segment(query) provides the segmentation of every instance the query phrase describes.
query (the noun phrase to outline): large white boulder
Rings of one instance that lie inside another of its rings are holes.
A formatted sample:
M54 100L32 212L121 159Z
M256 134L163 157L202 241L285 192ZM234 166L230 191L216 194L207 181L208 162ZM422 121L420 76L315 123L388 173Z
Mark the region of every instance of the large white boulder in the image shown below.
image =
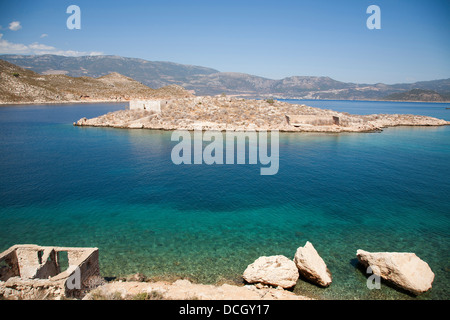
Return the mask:
M243 277L248 283L261 283L284 288L290 288L296 285L299 275L297 268L294 262L286 257L281 255L265 257L264 256L257 259L254 263L250 264L244 272Z
M298 269L300 274L305 278L313 283L323 287L326 287L330 285L332 281L332 277L330 272L327 267L324 261L320 256L312 244L308 241L304 247L300 247L298 248L294 258L294 261Z
M357 250L357 259L366 267L371 267L373 273L405 290L417 295L427 291L431 288L435 276L428 264L413 253L385 252L379 252L373 253L362 250Z

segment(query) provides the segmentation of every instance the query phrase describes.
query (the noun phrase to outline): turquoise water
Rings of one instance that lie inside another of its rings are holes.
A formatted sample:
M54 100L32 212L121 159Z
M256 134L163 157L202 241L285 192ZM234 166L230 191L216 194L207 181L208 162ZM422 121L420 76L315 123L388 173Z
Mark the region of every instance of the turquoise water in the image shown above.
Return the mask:
M310 240L324 259L333 275L333 283L328 289L321 289L302 281L297 282L294 292L329 299L414 299L382 283L381 290L367 290L365 275L355 266L356 250L414 252L428 263L436 275L432 290L416 299L449 299L450 271L449 259L450 227L450 127L400 127L387 129L380 133L311 134L280 133L280 161L278 175L260 176L260 165L174 165L171 161L171 133L162 131L72 127L72 123L82 117L92 117L123 108L121 104L10 106L0 108L0 251L19 243L66 246L94 246L99 248L102 276L117 276L140 272L153 277L186 277L205 284L223 281L241 282L241 276L247 265L260 256L282 254L292 259L297 248ZM402 113L425 114L450 120L449 104L333 101L307 101L301 103L354 113Z

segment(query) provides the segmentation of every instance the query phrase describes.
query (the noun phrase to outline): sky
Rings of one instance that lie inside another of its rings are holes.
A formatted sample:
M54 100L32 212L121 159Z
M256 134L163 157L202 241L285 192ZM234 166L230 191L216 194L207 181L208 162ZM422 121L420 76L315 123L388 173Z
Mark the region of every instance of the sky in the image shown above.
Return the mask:
M273 79L280 79L291 76L327 76L340 81L371 84L378 83L394 84L450 78L450 0L351 0L331 1L315 0L240 1L230 0L145 0L94 0L0 0L0 54L55 54L73 56L105 54L210 67L223 72L241 72ZM66 22L71 15L66 12L69 5L77 5L80 9L80 29L69 29ZM366 13L369 5L377 5L380 9L380 29L368 29L366 22L374 12Z

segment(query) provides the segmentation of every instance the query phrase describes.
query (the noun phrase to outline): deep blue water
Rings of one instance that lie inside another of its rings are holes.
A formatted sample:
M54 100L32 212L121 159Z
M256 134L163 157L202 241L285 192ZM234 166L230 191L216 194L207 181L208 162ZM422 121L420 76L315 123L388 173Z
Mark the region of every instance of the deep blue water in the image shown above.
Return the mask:
M260 176L260 165L173 165L170 155L173 145L170 132L161 131L74 127L72 123L83 117L92 117L124 108L123 104L0 106L0 252L15 244L28 243L63 246L94 246L99 248L102 276L116 276L140 272L153 277L181 276L205 283L240 280L245 267L260 256L282 254L292 259L297 248L310 240L324 259L333 275L333 283L328 289L321 289L302 281L298 281L295 292L331 299L411 299L411 297L383 284L381 290L367 290L365 275L355 266L356 250L414 252L429 264L436 275L432 290L416 299L449 299L450 271L449 259L450 225L450 127L399 127L386 129L380 133L307 134L291 133L280 134L280 161L278 175ZM337 101L312 100L299 103L357 114L380 113L401 113L429 115L450 120L449 104Z

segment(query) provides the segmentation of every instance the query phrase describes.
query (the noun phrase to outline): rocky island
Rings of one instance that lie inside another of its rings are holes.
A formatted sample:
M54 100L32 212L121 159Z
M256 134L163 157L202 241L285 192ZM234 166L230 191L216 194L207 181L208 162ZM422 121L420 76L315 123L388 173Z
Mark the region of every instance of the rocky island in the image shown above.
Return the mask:
M426 116L389 114L357 115L300 105L274 100L252 100L221 96L208 96L198 97L193 96L185 98L166 100L155 100L151 103L158 105L157 109L131 108L110 113L91 119L82 118L73 125L80 126L108 127L134 129L185 130L194 130L201 127L203 130L234 131L254 130L259 131L278 130L282 132L365 132L378 131L385 127L400 126L438 126L450 124L450 122Z

